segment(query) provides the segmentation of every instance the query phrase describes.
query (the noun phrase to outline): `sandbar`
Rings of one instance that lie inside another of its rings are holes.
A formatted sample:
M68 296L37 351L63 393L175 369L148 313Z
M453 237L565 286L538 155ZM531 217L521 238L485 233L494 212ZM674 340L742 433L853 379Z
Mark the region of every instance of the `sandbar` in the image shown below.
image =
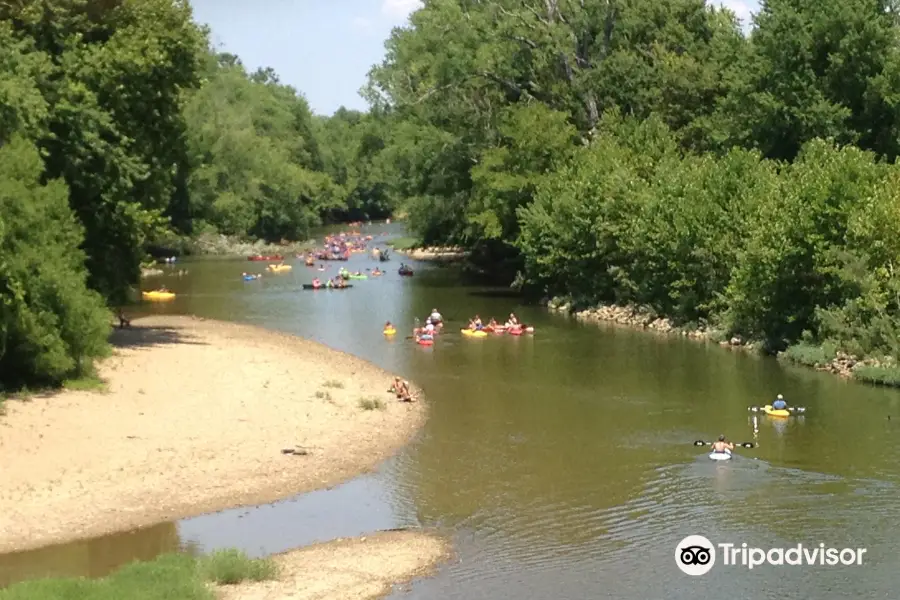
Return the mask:
M272 557L278 566L279 574L276 580L255 583L247 582L232 586L221 586L216 589L221 600L317 600L324 598L331 600L366 600L384 597L392 591L394 584L399 584L430 575L437 564L450 558L450 546L444 538L431 533L412 531L386 531L358 538L339 540L311 546Z
M271 502L303 492L330 487L372 469L410 441L425 419L424 402L401 402L387 392L392 375L360 359L307 340L254 327L188 317L142 317L113 335L114 355L99 365L100 376L109 383L105 392L65 391L6 403L7 415L0 418L0 552L12 552L121 531L234 507ZM385 403L383 409L364 410L359 401L376 397ZM300 447L301 454L283 454L282 449Z

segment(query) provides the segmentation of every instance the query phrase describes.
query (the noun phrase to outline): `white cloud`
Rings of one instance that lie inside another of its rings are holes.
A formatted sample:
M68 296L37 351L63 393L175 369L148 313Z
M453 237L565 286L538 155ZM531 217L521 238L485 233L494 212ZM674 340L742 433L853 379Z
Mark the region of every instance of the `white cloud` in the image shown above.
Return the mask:
M382 14L389 17L394 20L401 21L405 21L411 13L423 6L422 0L383 0L381 10Z
M361 32L368 33L373 31L373 26L372 22L368 19L361 17L357 17L352 21L351 25L351 29L357 32Z

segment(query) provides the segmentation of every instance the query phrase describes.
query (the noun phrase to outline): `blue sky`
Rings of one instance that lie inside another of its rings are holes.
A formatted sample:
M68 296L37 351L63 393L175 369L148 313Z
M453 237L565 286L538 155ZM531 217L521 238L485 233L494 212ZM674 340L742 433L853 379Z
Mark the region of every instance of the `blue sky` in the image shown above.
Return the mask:
M214 42L220 49L238 55L247 68L272 67L285 83L292 85L305 95L314 111L319 114L330 115L341 106L363 110L368 107L357 91L365 84L369 69L384 58L384 42L393 28L407 23L408 15L420 5L419 0L241 0L191 0L196 20L211 27ZM757 0L719 0L718 3L728 7L745 20L757 9Z

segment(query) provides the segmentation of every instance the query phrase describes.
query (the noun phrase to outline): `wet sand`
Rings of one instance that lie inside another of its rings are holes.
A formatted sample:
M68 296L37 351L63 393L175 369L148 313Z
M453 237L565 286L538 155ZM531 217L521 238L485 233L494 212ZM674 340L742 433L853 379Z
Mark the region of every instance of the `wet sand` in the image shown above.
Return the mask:
M422 403L402 403L386 392L392 376L368 363L309 341L256 328L187 317L151 317L134 321L132 329L115 331L115 355L100 365L100 376L109 383L106 393L70 391L6 403L7 415L0 418L0 450L2 478L0 489L0 552L16 551L106 534L239 506L270 502L307 491L329 487L370 470L408 443L425 419ZM359 403L364 397L383 400L385 409L364 410ZM301 446L307 454L282 454L282 449Z
M367 536L315 545L273 557L279 568L277 580L256 583L247 582L234 586L222 586L217 589L220 600L319 600L325 598L332 600L356 600L380 598L391 593L393 585L405 583L414 579L430 575L436 565L450 557L450 548L446 540L436 535L414 531L389 531Z

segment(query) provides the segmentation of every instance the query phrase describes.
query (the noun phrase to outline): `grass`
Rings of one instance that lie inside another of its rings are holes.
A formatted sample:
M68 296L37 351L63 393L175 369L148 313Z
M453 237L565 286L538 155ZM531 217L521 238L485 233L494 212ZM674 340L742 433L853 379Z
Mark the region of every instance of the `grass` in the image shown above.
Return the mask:
M361 409L369 411L374 410L386 410L386 405L381 399L373 397L368 397L366 398L360 398L358 403Z
M323 387L329 388L340 389L344 388L344 383L340 381L331 379L323 383Z
M853 377L857 380L876 385L891 387L900 387L900 367L896 366L861 366L853 371Z
M275 579L278 575L275 563L269 559L252 559L240 550L231 549L217 551L201 559L198 564L200 575L205 581L209 581L222 585L231 585L246 581L262 581Z
M64 381L62 387L67 390L76 391L96 391L98 392L107 390L107 383L94 373L90 373L81 377Z
M388 246L392 247L396 250L407 250L418 247L420 243L418 239L410 237L400 237L387 242Z
M273 579L277 576L277 567L271 559L251 559L238 550L222 550L200 559L184 554L163 555L151 561L133 563L101 579L67 578L52 578L22 582L0 590L0 600L216 600L215 589L207 585L211 582L226 585L239 583L243 581L258 581Z

